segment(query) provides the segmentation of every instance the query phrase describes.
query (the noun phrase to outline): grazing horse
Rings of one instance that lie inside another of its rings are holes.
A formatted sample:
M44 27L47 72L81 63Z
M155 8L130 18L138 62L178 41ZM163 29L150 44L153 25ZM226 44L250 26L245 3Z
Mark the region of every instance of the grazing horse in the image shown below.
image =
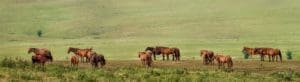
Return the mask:
M144 52L140 52L139 51L138 56L142 62L143 65L148 65L146 66L151 67L151 65L153 61L152 60L152 56L151 55L153 54L152 51L149 50Z
M75 55L74 54L71 58L71 66L78 66L79 60L79 58Z
M173 60L174 62L174 58L175 56L175 61L180 61L180 49L178 48L171 48L174 49L174 53Z
M227 67L229 68L232 68L233 66L233 62L231 57L229 56L219 55L215 55L214 58L218 63L218 67L220 70L221 66L224 67L224 64L227 63Z
M203 60L203 64L206 65L210 64L213 65L214 60L213 56L214 58L214 52L213 51L205 50L200 50L200 56L201 56Z
M35 55L43 55L44 56L52 62L53 60L53 58L50 50L46 49L33 48L29 48L28 53L29 54L33 52Z
M257 55L253 52L255 52L255 48L244 47L242 51L242 52L248 54L246 55L250 55L252 59L252 54L253 55Z
M89 57L88 52L93 50L91 49L93 48L81 49L77 48L69 47L68 51L68 55L71 51L72 52L76 55L78 55L81 59L80 58L81 62L84 62L84 56L86 58L86 62L90 61L89 60Z
M98 68L98 63L100 63L100 66L103 67L106 63L106 61L103 55L101 54L97 54L96 52L92 52L91 55L91 60L90 60L92 67Z
M34 64L38 63L36 64L42 64L40 65L44 66L46 62L50 60L51 62L51 59L50 59L44 55L33 55L32 58L32 63Z

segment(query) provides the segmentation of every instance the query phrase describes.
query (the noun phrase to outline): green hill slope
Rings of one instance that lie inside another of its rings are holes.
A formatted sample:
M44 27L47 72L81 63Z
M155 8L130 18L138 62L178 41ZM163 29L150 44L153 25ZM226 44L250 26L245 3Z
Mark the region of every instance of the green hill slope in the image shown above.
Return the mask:
M151 1L145 0L58 0L0 0L0 39L2 43L0 55L4 55L11 54L16 55L23 54L27 47L43 47L50 48L58 54L64 54L67 47L71 46L84 47L93 47L102 52L108 53L111 59L134 59L136 56L136 52L147 46L163 45L166 46L174 46L182 48L185 57L198 57L198 53L199 49L211 49L221 53L226 53L235 55L241 58L240 51L243 46L258 47L263 46L280 48L284 50L290 49L298 53L299 44L300 34L298 26L300 21L299 1L293 0L253 0L249 1L231 0L189 0L185 1L177 0L153 0ZM44 35L43 38L37 38L36 35L37 30L42 30ZM63 56L58 59L63 59ZM11 50L16 52L9 52Z

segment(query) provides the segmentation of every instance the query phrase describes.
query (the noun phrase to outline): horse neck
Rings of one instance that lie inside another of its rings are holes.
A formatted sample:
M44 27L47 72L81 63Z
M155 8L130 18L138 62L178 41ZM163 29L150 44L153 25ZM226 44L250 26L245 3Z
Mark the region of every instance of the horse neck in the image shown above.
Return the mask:
M70 48L68 52L68 53L72 52L75 53L79 50L75 48Z

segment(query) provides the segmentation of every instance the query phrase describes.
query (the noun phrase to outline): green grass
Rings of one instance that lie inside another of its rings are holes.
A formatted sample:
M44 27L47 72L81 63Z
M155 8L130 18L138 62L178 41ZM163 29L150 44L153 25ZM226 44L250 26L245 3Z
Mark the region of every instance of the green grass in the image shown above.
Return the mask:
M28 58L31 56L26 53L29 47L47 48L51 50L54 56L55 60L66 60L70 55L66 54L67 47L78 47L82 48L93 47L98 52L104 53L107 59L114 60L128 60L137 59L137 52L144 50L145 47L159 45L163 46L178 47L182 50L183 59L199 59L199 49L209 49L218 53L222 53L234 56L234 58L243 58L241 50L243 46L256 47L272 47L282 49L283 53L287 50L291 50L295 55L294 59L300 59L299 53L300 33L298 32L300 8L299 1L293 0L253 0L249 1L229 0L190 0L186 1L174 0L154 0L150 1L142 0L127 0L125 1L115 0L38 0L40 1L33 0L0 0L0 9L0 57L9 56L18 56ZM38 38L36 34L37 30L42 30L44 34L43 38Z

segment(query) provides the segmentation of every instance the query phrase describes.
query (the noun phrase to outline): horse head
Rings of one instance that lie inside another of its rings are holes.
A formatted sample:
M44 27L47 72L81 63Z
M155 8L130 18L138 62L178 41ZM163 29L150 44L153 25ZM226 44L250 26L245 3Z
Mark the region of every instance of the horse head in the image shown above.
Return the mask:
M29 48L28 53L29 55L31 52L35 52L36 50L36 48Z

